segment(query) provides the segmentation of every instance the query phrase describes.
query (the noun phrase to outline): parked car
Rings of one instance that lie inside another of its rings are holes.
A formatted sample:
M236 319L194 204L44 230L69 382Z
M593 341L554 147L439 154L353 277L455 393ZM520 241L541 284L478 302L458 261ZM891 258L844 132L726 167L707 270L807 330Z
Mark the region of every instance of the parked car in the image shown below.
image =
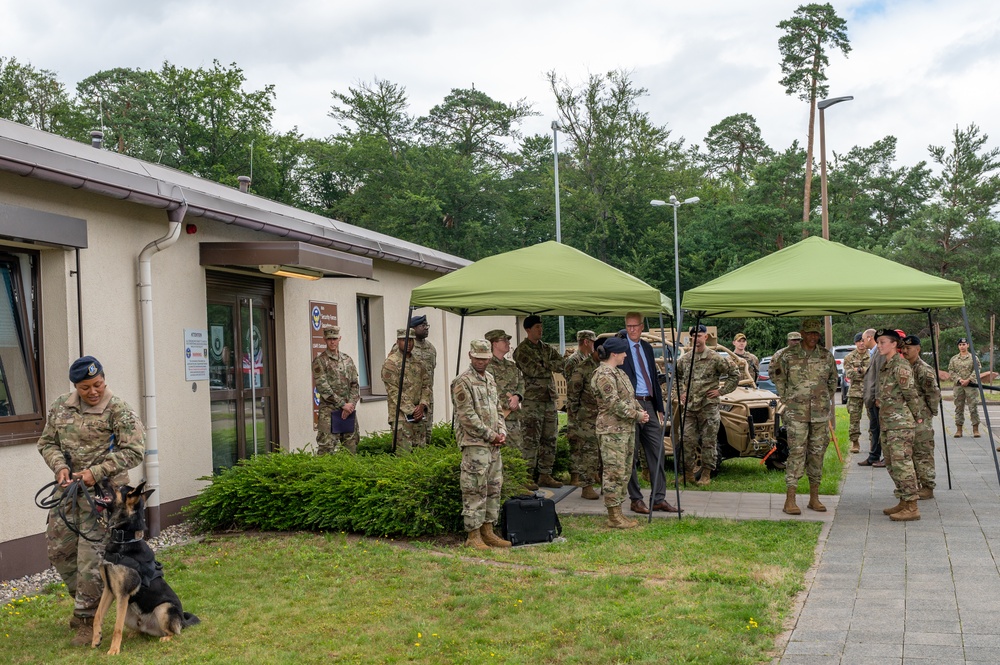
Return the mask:
M776 386L770 378L769 369L770 362L772 357L770 356L766 356L760 360L760 363L757 382L757 388L775 393L776 393Z
M833 347L832 351L836 363L838 375L838 386L841 391L841 403L846 405L847 399L848 385L845 380L845 375L844 371L843 360L848 354L856 349L856 345L840 345Z

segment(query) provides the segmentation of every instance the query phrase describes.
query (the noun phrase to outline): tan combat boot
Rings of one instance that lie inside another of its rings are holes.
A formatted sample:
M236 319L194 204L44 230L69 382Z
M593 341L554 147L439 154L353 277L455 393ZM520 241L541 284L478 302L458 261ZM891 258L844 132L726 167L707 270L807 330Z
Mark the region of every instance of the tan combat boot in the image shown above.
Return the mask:
M921 518L916 500L906 501L903 509L889 516L892 521L913 521L918 520Z
M979 425L977 424L973 424L973 438L980 438Z
M782 511L787 514L794 515L801 515L801 510L796 503L796 488L790 488L786 488L786 499Z
M530 481L525 484L525 489L529 490L530 491L535 491L539 489L539 486L534 482Z
M819 512L826 512L826 507L820 502L818 493L819 491L819 484L810 483L810 497L807 506L811 510Z
M581 496L583 499L592 500L596 500L600 498L600 494L596 491L592 485L587 485L582 489Z
M93 617L79 617L74 615L70 621L70 628L76 631L70 642L72 646L88 646L92 643L94 630L93 627Z
M962 438L963 436L963 430L962 426L956 426L955 438Z
M480 529L475 529L468 532L468 534L465 546L478 550L488 550L489 546L483 541Z
M702 487L706 487L710 485L711 479L711 470L703 467L702 472L697 481L697 486Z
M860 451L860 446L859 441L856 440L851 442L851 447L850 452L853 453L859 453Z
M607 525L611 528L622 529L628 529L637 527L640 525L637 521L627 518L623 515L621 505L609 508L608 509L608 514L609 516Z
M507 548L512 546L512 543L497 536L494 531L494 523L484 522L480 528L480 534L483 542L489 547L502 548Z
M696 479L693 470L686 470L684 473L684 482L692 485L696 483Z
M539 474L538 481L538 485L542 487L553 488L559 488L563 486L563 484L552 477L551 474Z
M918 495L918 500L925 500L934 498L934 492L933 488L924 487L919 490Z
M883 509L883 514L891 516L905 509L906 507L906 502L900 499L896 506L891 507Z
M581 479L579 473L573 472L571 475L569 483L571 485L577 486L581 486Z

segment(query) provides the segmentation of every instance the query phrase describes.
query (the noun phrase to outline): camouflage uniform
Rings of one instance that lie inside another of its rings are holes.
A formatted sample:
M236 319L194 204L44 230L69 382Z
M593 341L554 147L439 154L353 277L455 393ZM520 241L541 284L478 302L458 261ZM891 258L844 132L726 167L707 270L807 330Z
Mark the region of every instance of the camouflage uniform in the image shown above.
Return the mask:
M460 482L462 492L464 525L466 532L478 529L485 523L496 523L498 519L501 487L503 482L500 446L493 443L498 436L507 432L498 409L498 392L493 375L486 371L481 375L471 366L451 383L451 391L457 425L455 433L457 442L462 451L461 475Z
M751 377L756 380L759 375L760 360L757 356L749 352L745 352L742 354L734 351L735 355L747 362L748 369Z
M603 480L604 505L609 508L620 506L627 498L627 484L631 475L634 457L636 424L645 411L643 407L635 398L634 389L624 372L601 362L591 376L591 388L596 398L598 410L596 421L596 430L600 443L600 451L603 464Z
M679 400L684 406L682 437L686 471L692 471L696 465L696 460L700 458L702 468L712 470L716 469L716 453L720 421L718 397L707 397L707 392L716 388L723 394L731 393L738 386L739 378L738 370L730 361L718 354L714 349L706 349L703 353L689 351L679 356L676 365L676 380L677 394L686 396L686 400ZM687 385L690 375L690 391ZM726 382L719 386L724 377Z
M568 433L571 449L571 473L578 473L583 483L594 484L599 482L600 454L600 446L596 430L597 402L591 383L591 379L599 364L592 356L583 357L581 353L581 358L575 364L567 382L567 393ZM572 453L575 445L576 455Z
M525 338L517 347L512 357L524 377L525 389L521 418L523 454L529 474L534 473L551 475L555 457L558 418L555 407L556 390L552 374L564 372L564 360L555 349L543 342L533 343Z
M779 359L779 371L773 374L775 383L783 402L789 452L785 471L787 488L795 489L804 472L808 477L811 485L821 483L823 460L829 439L828 428L832 398L837 386L838 377L834 356L824 347L818 344L811 352L799 345L785 349Z
M428 397L424 419L418 423L413 423L414 443L418 447L428 445L430 438L430 432L433 425L433 384L435 375L437 355L436 349L428 339L418 340L414 337L414 346L411 354L414 359L423 366Z
M860 446L860 425L864 404L864 395L863 378L872 359L867 350L855 350L848 354L843 360L844 372L850 383L847 404L847 409L849 416L849 439L852 446Z
M911 365L897 353L893 353L879 371L876 395L879 410L880 428L886 434L882 444L887 467L896 487L894 494L900 501L916 501L919 487L912 459L915 425L925 405L919 394Z
M360 400L360 391L357 368L352 358L343 352L333 353L327 349L313 360L312 369L315 388L320 400L317 427L317 453L322 455L335 452L341 444L351 452L356 453L359 437L356 419L354 432L335 434L331 432L331 420L333 411L341 411L348 402L356 408Z
M62 469L68 469L71 475L89 469L98 483L107 478L114 487L126 486L129 481L127 470L140 465L144 454L145 430L137 414L125 401L113 395L107 387L101 402L93 407L82 401L76 391L58 397L50 408L45 426L37 446L47 465L57 474ZM99 542L90 542L74 533L58 515L58 507L49 511L46 535L48 558L62 578L70 595L74 597L74 617L93 617L104 589L99 569L108 536L103 526L89 517L76 527ZM79 515L89 515L90 509L85 496L81 496L75 508L66 507L66 511L77 510Z
M411 353L406 360L405 375L403 379L403 388L398 421L399 426L396 436L397 453L409 453L414 445L424 445L417 442L415 428L416 423L407 422L406 416L413 413L418 405L428 403L430 392L423 365L414 361ZM391 431L396 419L396 407L402 359L402 354L397 345L388 355L381 371L381 376L386 388L388 412L388 423Z
M919 358L911 365L917 389L923 407L917 417L923 419L923 423L916 423L912 448L912 460L919 487L932 489L936 488L935 475L933 418L938 415L940 400L940 392L935 371L928 363Z
M960 386L957 381L970 379L975 380L975 373L972 354L967 352L965 355L957 354L950 359L947 371L951 379L956 381L953 392L955 409L955 423L958 428L963 427L965 418L964 410L968 407L970 421L974 427L978 427L980 421L978 412L979 402L979 395L978 388L967 386Z
M509 395L519 395L523 402L524 389L524 380L515 363L505 358L492 357L486 371L493 376L496 384L501 414L508 408ZM522 435L520 423L520 409L509 413L504 419L507 432L506 444L511 446L519 451L523 449Z

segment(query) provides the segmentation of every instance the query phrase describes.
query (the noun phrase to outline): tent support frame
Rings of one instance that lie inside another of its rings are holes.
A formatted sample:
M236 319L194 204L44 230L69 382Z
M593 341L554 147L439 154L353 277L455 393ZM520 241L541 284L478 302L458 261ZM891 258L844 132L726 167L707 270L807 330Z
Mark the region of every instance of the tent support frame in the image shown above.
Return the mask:
M975 351L973 338L968 319L966 307L964 305L961 310L966 337L969 342L970 352L972 354L974 370L979 390L980 398L980 403L982 408L987 432L990 444L990 450L992 454L997 475L998 483L1000 483L1000 461L997 454L996 448L996 444L992 430L989 413L985 396L985 392L982 386L982 380L980 370L980 363Z
M948 488L952 490L952 482L950 468L950 461L948 447L948 437L944 415L943 398L939 398L939 413L941 418L943 443L946 468L946 472L948 483ZM941 380L937 370L940 366L940 358L934 333L933 321L931 311L927 310L929 333L932 346L932 358L934 361L935 376L940 394L941 388Z

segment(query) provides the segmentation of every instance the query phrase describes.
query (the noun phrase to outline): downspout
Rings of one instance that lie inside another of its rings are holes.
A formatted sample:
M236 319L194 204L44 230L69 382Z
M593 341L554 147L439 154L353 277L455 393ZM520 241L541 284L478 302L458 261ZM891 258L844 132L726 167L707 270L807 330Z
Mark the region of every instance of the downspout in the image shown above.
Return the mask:
M186 201L178 208L167 211L169 225L167 235L148 244L140 253L138 258L139 278L139 300L140 304L143 375L143 397L146 434L144 468L147 490L159 490L159 474L156 397L151 259L154 254L173 245L179 239L182 223L187 211ZM148 515L148 537L156 537L160 532L160 492L154 492L147 503Z

